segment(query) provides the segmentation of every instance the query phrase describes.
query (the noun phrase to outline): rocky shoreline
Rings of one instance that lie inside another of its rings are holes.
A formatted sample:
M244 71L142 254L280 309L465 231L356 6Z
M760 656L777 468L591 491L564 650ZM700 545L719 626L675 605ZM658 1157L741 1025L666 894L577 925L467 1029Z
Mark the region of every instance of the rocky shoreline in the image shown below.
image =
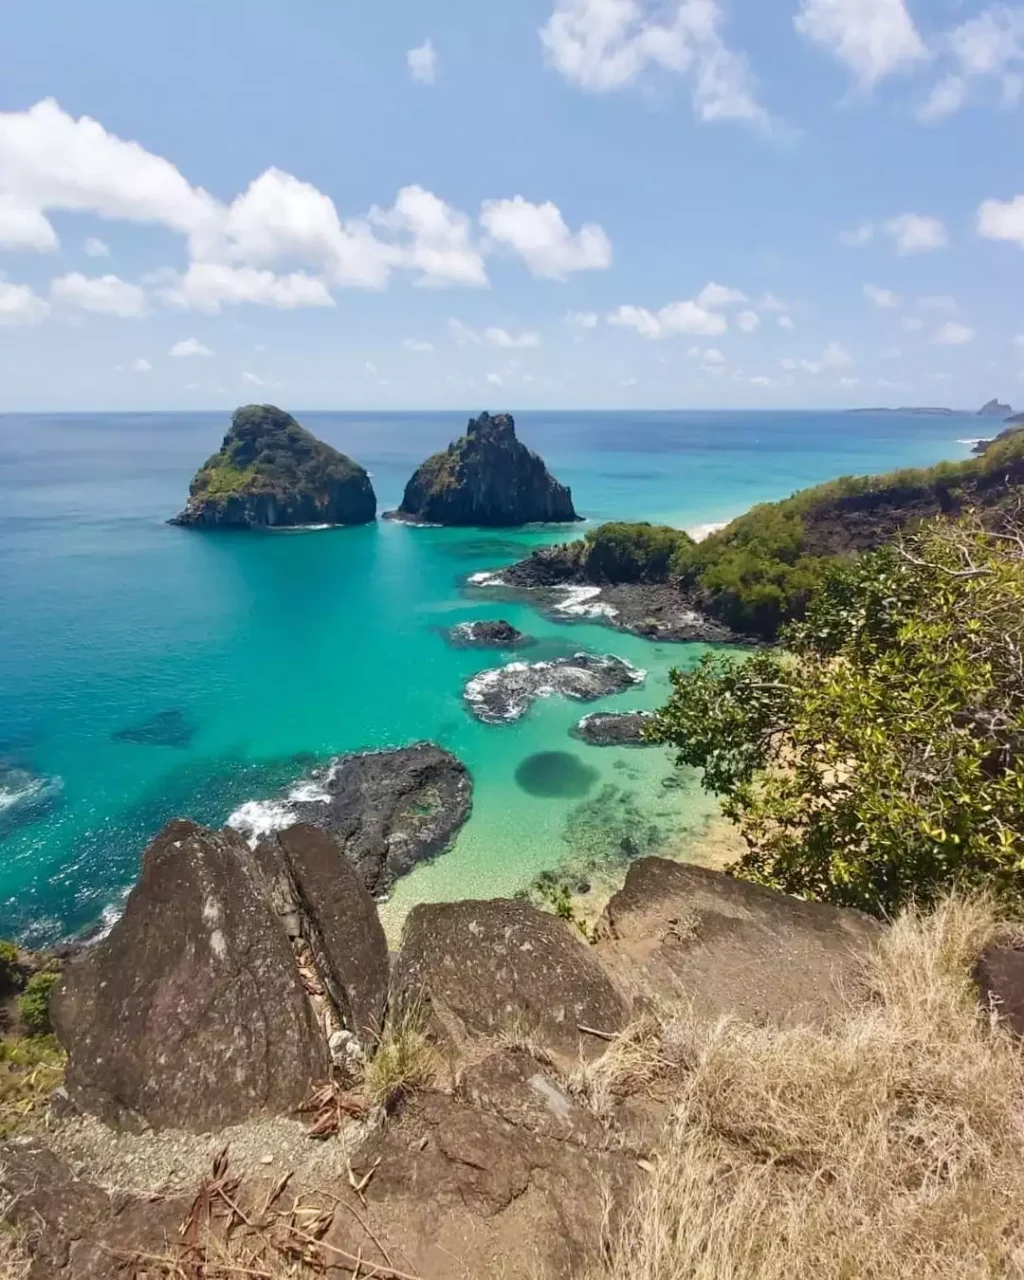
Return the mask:
M594 655L581 652L571 657L533 663L515 662L480 672L466 683L464 697L472 713L486 723L496 724L507 723L520 719L536 699L557 694L575 700L590 701L622 692L644 682L647 673L615 655Z

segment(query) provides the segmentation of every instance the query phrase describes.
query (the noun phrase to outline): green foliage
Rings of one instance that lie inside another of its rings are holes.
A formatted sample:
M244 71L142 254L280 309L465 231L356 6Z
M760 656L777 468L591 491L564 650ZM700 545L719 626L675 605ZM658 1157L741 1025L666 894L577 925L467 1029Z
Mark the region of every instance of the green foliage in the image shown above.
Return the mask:
M50 1015L50 999L53 988L60 979L60 972L43 971L35 974L28 980L24 992L19 998L19 1011L21 1019L31 1036L41 1036L49 1034L52 1030Z
M995 443L980 458L942 463L929 469L906 469L878 476L846 477L800 492L780 502L760 505L695 546L681 546L672 557L670 573L708 614L745 633L772 641L785 623L804 617L807 603L837 561L886 542L894 530L924 517L971 507L999 509L1007 504L1016 484L1024 483L1024 432ZM850 520L855 508L859 518Z
M679 748L680 761L704 768L705 785L723 797L723 810L739 824L749 849L736 868L740 875L785 891L879 914L891 914L911 900L928 905L953 886L989 889L1019 906L1024 897L1024 535L1016 525L987 532L974 516L956 522L930 521L904 541L831 568L802 621L783 634L788 653L761 652L746 660L708 656L693 673L672 673L673 693L653 725L656 738Z
M605 524L585 535L585 564L589 576L598 581L623 582L663 582L668 579L670 565L676 555L694 546L693 540L685 532L666 526L658 526L647 523L618 523Z
M316 438L288 414L273 406L250 405L236 411L220 452L209 459L195 476L191 488L192 497L225 498L240 494L286 495L301 489L321 496L341 482L359 479L364 473L352 460Z
M17 947L12 941L0 940L0 990L8 991L17 986L20 980L19 961L19 952Z

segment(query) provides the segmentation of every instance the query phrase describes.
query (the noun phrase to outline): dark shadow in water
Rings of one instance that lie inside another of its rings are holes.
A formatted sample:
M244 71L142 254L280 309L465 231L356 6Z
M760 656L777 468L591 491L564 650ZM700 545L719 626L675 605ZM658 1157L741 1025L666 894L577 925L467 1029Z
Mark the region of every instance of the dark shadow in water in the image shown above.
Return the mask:
M597 781L599 775L597 770L584 764L580 758L572 753L554 751L534 754L524 759L516 770L515 779L518 785L529 794L541 797L577 798L586 795Z
M159 712L148 719L115 731L111 736L114 741L132 743L138 745L184 749L188 747L198 728L179 707Z
M519 560L528 555L533 548L527 541L493 536L461 537L456 540L448 541L439 539L432 550L461 561L478 560L488 562L484 568L492 568L494 564L502 561Z

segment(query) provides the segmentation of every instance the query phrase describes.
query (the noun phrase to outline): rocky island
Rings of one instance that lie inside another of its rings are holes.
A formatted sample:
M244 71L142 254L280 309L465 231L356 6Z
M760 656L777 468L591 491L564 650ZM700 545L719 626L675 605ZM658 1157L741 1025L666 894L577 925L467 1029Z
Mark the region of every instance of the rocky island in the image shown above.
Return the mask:
M408 481L400 507L386 516L407 522L454 526L508 527L538 522L572 522L580 519L574 510L570 489L557 481L549 472L543 460L517 439L512 414L483 414L469 421L465 435L452 443L447 449L427 459Z
M169 523L187 527L213 529L318 525L356 525L374 521L376 514L376 498L367 471L349 458L312 435L289 414L272 405L249 405L236 410L220 451L199 468L191 484L186 508Z

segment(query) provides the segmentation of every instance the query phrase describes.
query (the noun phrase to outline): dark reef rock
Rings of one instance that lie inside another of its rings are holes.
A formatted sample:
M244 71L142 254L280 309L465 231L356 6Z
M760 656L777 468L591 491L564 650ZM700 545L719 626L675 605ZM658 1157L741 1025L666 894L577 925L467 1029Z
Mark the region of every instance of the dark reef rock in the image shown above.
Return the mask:
M494 648L509 649L523 647L534 642L532 637L523 634L505 620L477 621L460 623L450 629L446 634L449 641L453 646L463 648Z
M1024 428L1024 414L1017 414L1007 419L1007 426L997 436L977 441L972 449L972 453L980 456L985 454L990 447L1001 443L1011 437L1019 434Z
M181 709L176 708L160 712L146 720L126 727L113 733L111 738L116 741L148 746L184 748L189 745L196 732L196 726L189 720Z
M562 751L545 751L532 754L524 759L516 769L514 777L518 786L529 794L541 797L580 798L588 794L599 779L598 771L584 763L578 755Z
M395 878L407 872L417 863L444 851L470 813L472 784L467 769L454 755L432 744L422 743L398 750L363 752L338 757L323 769L315 770L282 798L245 804L230 817L229 824L254 841L274 831L305 823L328 833L356 868L370 894L383 895Z
M536 698L556 694L583 701L589 701L622 692L646 679L646 672L615 655L594 655L581 652L571 657L533 663L516 662L481 672L467 682L463 696L476 718L489 723L505 723L521 718Z
M595 712L582 718L576 726L575 734L584 741L594 746L655 745L644 738L645 727L654 719L651 711L632 711L619 713Z
M208 528L290 527L306 525L357 525L375 520L376 498L366 470L314 436L287 413L271 405L251 405L236 410L221 449L200 468L192 482L187 506L171 523L189 527Z
M548 1049L574 1060L581 1049L601 1049L600 1043L578 1029L580 1025L613 1033L625 1023L626 1009L614 986L578 935L562 921L522 901L496 900L417 905L406 920L392 986L399 998L423 999L447 1025L457 1043L467 1037L492 1036L515 1030L535 1036Z
M536 522L568 522L578 520L569 490L550 475L542 459L517 440L511 414L490 415L486 412L468 422L466 435L450 445L448 449L425 460L408 482L400 508L391 514L396 519L440 525L498 527L516 526Z
M232 831L212 832L184 820L166 826L144 853L140 878L109 936L69 965L52 999L52 1013L57 1034L69 1053L66 1086L74 1103L110 1123L131 1126L176 1127L201 1132L238 1122L256 1114L286 1112L297 1106L328 1069L327 1045L302 984L289 939L273 909L252 854L241 837Z

